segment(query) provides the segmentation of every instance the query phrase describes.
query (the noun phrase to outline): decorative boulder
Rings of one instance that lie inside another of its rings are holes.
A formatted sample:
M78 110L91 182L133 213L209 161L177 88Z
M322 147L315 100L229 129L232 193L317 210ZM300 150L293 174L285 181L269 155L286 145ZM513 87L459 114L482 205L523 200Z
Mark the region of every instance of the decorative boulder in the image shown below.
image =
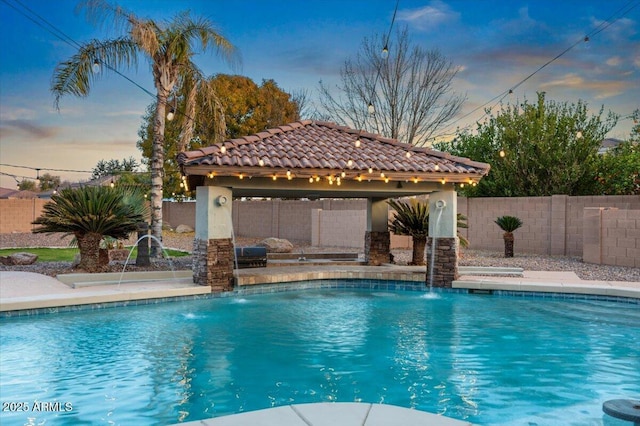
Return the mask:
M5 265L30 265L36 262L38 258L38 256L34 254L26 252L20 252L5 256L0 256L0 262Z
M181 224L177 226L175 230L176 233L189 233L194 232L194 229L187 225Z
M264 248L265 247L269 253L288 253L292 252L293 248L293 244L287 240L271 237L263 240L256 245Z

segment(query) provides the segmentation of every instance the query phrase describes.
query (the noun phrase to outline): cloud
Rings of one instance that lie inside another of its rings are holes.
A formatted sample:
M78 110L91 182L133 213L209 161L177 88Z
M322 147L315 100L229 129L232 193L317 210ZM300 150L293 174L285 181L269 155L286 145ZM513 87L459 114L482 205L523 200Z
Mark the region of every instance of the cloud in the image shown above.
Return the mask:
M613 56L615 57L611 57L606 60L606 64L613 67L619 66L622 62L622 59L618 56Z
M38 141L53 138L58 134L60 130L58 127L37 125L32 120L16 119L12 119L8 120L3 120L0 126L0 137L4 139L11 136L20 135L21 138L33 141L34 140Z
M549 81L540 85L541 89L546 89L556 87L590 91L595 92L594 99L602 99L612 97L622 93L627 89L624 81L606 81L586 80L582 77L576 74L570 73L572 74L567 74L555 80Z
M439 0L433 0L430 4L420 8L399 10L397 16L398 21L407 21L410 26L422 31L432 31L444 24L454 22L459 18L460 14L451 9L449 5Z

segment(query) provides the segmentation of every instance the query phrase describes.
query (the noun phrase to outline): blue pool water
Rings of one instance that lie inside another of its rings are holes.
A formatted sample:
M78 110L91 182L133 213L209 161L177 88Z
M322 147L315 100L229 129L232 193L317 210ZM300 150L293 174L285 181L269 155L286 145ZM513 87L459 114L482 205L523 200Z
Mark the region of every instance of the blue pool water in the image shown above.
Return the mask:
M3 405L0 420L1 425L26 424L85 425L108 424L136 425L169 424L288 404L332 401L386 403L428 411L484 425L609 425L600 408L606 399L640 397L640 305L607 302L521 298L443 293L434 298L416 292L379 292L332 289L181 302L1 320L0 325L0 395ZM23 405L29 412L15 411Z

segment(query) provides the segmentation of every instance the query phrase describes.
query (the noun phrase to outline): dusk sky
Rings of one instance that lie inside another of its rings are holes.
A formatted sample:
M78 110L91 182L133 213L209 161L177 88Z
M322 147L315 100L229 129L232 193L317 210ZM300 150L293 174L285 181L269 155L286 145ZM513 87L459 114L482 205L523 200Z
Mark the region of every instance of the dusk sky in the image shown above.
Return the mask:
M640 106L640 0L575 0L452 1L400 0L393 30L407 25L411 39L426 49L438 49L461 70L454 82L455 91L468 97L458 119L440 133L451 133L482 118L483 109L462 117L513 87L570 46L577 45L515 89L510 101L535 100L537 91L546 91L548 100L575 102L582 98L594 113L603 107L624 117L608 136L627 139L633 123L629 115ZM0 0L0 157L0 172L36 179L36 170L3 165L28 166L72 181L87 180L91 174L56 171L61 170L90 171L100 159L142 158L136 147L141 118L154 99L121 76L105 73L86 98L64 97L57 112L49 86L55 65L71 57L77 50L46 30L47 24L37 18L34 13L78 43L114 37L118 33L89 24L83 15L75 13L76 0ZM264 79L272 79L287 92L305 90L315 99L320 79L331 86L339 82L339 71L345 60L356 54L364 38L388 32L397 0L309 0L305 1L193 0L123 0L116 2L140 16L160 20L169 19L182 10L208 17L240 52L243 64L234 71L213 55L196 57L196 62L205 74L234 73L248 76L258 84ZM150 92L155 92L147 62L140 61L139 69L125 74ZM16 188L16 179L2 174L0 187ZM23 12L37 20L40 26L24 16ZM592 34L587 43L581 42L587 34Z

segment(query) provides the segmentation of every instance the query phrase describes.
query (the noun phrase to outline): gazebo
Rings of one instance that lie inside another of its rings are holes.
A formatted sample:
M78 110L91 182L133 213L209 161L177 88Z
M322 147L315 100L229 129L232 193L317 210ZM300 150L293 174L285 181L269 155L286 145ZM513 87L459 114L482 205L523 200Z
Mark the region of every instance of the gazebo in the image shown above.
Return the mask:
M458 244L456 224L457 206L456 185L474 185L489 172L490 165L426 148L420 148L391 139L327 122L303 120L193 151L179 153L177 157L185 184L196 189L196 234L194 246L194 282L212 287L212 291L225 291L233 288L232 198L238 197L339 198L367 198L367 229L365 235L365 257L370 266L389 262L390 236L388 229L388 212L386 200L390 198L433 193L429 198L430 212L438 212L439 222L430 221L429 244L436 237L434 277L434 286L449 286L457 276L457 258Z

